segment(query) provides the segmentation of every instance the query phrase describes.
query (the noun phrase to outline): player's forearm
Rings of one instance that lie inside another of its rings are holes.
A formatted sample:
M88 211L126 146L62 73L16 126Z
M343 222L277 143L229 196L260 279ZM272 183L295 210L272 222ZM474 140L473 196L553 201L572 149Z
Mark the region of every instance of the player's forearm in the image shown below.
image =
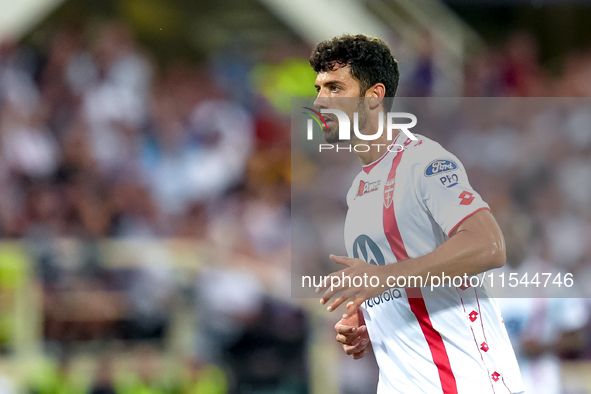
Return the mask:
M432 252L424 256L384 266L384 272L386 276L417 276L425 280L429 277L445 275L452 276L474 275L495 268L501 267L505 262L506 257L504 240L500 231L483 232L479 231L460 231Z

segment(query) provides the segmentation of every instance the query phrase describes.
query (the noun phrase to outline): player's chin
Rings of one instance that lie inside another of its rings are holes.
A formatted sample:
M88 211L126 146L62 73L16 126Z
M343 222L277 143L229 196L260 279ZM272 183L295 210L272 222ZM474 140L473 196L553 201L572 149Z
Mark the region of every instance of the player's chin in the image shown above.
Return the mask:
M337 143L339 142L338 133L325 132L324 135L324 139L327 143L332 144Z
M323 129L324 133L323 135L326 142L331 144L335 143L342 142L339 138L339 134L337 129L335 128L337 127L331 127L330 124L328 130L324 129L324 126Z

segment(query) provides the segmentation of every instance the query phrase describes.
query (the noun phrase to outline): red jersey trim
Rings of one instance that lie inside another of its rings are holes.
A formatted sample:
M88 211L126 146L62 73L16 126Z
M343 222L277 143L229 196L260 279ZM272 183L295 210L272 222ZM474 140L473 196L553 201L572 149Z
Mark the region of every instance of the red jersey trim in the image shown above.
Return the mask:
M386 151L380 158L373 162L369 164L365 165L362 166L363 171L369 174L370 171L380 162L385 158L390 151L386 148ZM393 145L394 145L398 138L400 134L400 131L399 133L394 140L391 145L388 146L388 148ZM396 152L400 154L403 152Z
M416 317L430 349L433 361L437 368L442 388L443 394L456 394L458 393L456 380L452 370L449 358L442 338L439 332L433 326L421 292L420 288L408 288L406 290L411 310Z
M451 237L451 235L464 221L478 212L483 210L487 210L490 211L490 208L488 207L483 207L474 211L466 216L462 219L452 228L448 234L448 237Z
M388 153L390 153L391 152L386 149L386 152L378 159L372 163L365 165L362 166L363 171L369 174L369 173L378 163L382 161L384 157L386 157Z
M444 394L456 394L458 393L456 380L452 370L449 358L442 338L440 334L433 326L423 297L420 288L406 288L409 305L420 326L431 353L433 361L437 368L442 389ZM383 214L383 223L385 234L391 249L398 261L400 261L408 259L408 254L404 245L396 219L393 200L387 207L384 203ZM395 180L396 170L401 160L403 151L399 153L393 160L392 167L388 175L387 181ZM394 195L392 190L392 200Z

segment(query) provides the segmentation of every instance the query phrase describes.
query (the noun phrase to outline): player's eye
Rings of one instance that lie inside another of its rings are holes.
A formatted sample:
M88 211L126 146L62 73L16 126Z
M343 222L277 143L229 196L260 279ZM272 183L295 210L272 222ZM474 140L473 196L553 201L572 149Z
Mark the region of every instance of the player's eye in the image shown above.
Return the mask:
M340 88L336 86L332 86L330 91L332 92L330 93L337 93L341 90Z

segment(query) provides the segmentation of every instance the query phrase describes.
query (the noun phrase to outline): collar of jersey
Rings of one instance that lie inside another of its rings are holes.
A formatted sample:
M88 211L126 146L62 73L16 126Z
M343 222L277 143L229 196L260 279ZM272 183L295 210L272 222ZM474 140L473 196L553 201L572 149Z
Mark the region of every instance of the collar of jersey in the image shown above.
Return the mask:
M382 161L384 157L386 157L389 152L390 154L390 152L387 148L385 152L380 158L379 158L373 162L362 166L363 171L368 174L377 164ZM392 143L388 148L396 143L397 140L400 135L400 131L399 133L396 137ZM396 151L394 151L395 154L399 153Z

